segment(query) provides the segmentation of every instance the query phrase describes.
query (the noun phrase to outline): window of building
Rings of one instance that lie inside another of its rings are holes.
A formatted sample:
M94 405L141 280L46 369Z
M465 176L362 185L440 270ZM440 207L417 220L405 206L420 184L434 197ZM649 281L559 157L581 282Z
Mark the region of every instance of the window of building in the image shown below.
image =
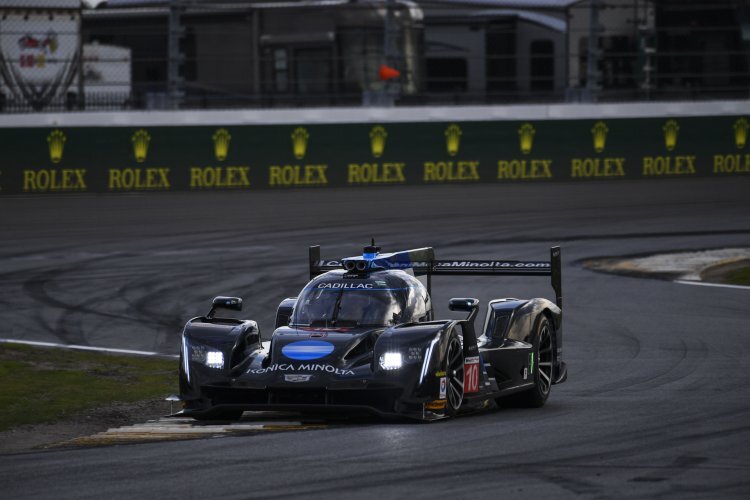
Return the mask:
M265 91L280 94L288 93L301 94L323 94L331 92L332 80L332 49L325 47L296 46L274 47L269 47L264 50L265 72L266 78L264 82Z
M332 55L331 50L327 48L299 48L294 51L295 57L295 89L298 94L320 94L329 93L331 89Z
M428 92L465 92L467 88L468 69L466 59L462 58L428 58L426 61L426 87Z
M531 90L554 90L554 84L555 65L554 48L554 43L550 40L536 40L531 42L530 50L531 54L530 75L530 84Z
M514 91L517 87L517 63L516 24L514 19L500 22L494 22L488 25L486 33L486 62L487 88L488 92L507 91Z

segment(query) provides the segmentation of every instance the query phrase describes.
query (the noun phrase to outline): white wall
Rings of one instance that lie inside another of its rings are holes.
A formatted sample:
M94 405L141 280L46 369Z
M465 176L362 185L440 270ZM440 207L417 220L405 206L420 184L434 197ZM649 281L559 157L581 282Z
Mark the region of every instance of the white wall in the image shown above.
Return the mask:
M750 115L750 100L737 101L675 102L646 102L611 104L564 104L542 105L407 107L383 108L327 108L209 111L150 111L13 114L0 114L0 128L37 127L116 126L225 125L314 124L337 123L380 123L441 121L445 122L478 121L498 121L574 119L601 119L697 116Z

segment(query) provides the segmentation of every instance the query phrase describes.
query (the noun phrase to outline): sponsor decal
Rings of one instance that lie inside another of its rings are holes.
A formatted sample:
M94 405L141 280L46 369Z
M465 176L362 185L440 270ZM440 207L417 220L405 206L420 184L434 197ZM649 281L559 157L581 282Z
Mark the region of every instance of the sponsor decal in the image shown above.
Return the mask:
M66 137L64 133L57 129L51 132L47 138L48 145L51 163L59 163L62 159L64 147L66 141Z
M423 167L423 181L427 183L432 182L461 181L479 181L480 177L478 171L479 161L438 161L436 162L424 162Z
M125 191L145 189L146 190L166 190L170 189L169 168L125 168L123 169L109 169L108 178L108 189L111 191Z
M464 393L474 393L479 392L479 356L465 357L464 368L465 377L464 384Z
M322 283L318 284L317 288L322 289L373 289L375 284L369 283L351 283L329 282L327 283Z
M435 267L438 269L445 268L528 268L550 268L550 262L542 262L538 261L534 262L506 261L443 261L437 263Z
M87 185L85 177L87 170L78 168L43 169L23 169L23 192L51 192L74 191L87 191ZM61 163L63 156L64 148L67 138L61 130L55 129L46 138L50 160L54 164Z
M296 159L302 159L305 157L309 139L309 134L307 130L302 127L298 127L292 132L291 137L292 141L293 153Z
M342 265L341 261L333 260L320 260L322 261L317 261L316 265L321 266L327 266L338 267L342 266Z
M642 176L665 176L692 175L696 174L695 161L697 156L685 155L679 156L669 156L643 157L642 162Z
M5 95L27 103L36 111L43 110L54 98L64 96L77 76L79 46L80 16L72 12L62 15L38 9L4 10L0 20L0 80ZM9 2L3 2L3 7L7 6Z
M518 130L519 139L519 143L520 149L523 154L529 154L532 150L533 144L533 140L536 132L532 124L528 123L524 123Z
M535 353L531 352L529 354L529 362L528 360L529 367L529 371L532 375L534 372L534 354Z
M735 154L733 155L714 155L713 162L713 174L719 174L750 173L750 154Z
M642 159L642 176L653 177L692 175L696 175L696 156L692 155L678 155L676 156L644 156ZM678 135L680 128L676 120L670 119L663 124L662 129L666 151L673 151L677 145Z
M283 187L300 186L319 186L328 185L328 180L326 174L328 165L324 164L316 165L274 165L269 167L269 186L279 186Z
M532 159L528 160L525 159L521 160L498 160L497 180L529 180L550 179L553 177L551 168L552 164L552 159Z
M729 174L750 173L750 154L715 154L713 157L713 174ZM732 126L734 143L737 149L744 149L747 143L747 137L750 126L747 119L743 117L736 120Z
M676 120L668 120L662 128L664 135L665 146L668 151L674 150L676 146L679 130L679 126Z
M226 167L204 167L206 168L194 167L190 167L190 188L195 189L222 188L246 188L250 187L249 174L250 170L250 166L228 166Z
M625 172L624 168L625 162L625 158L573 158L571 161L571 178L606 178L625 177Z
M604 151L608 132L608 128L604 122L600 121L596 122L591 131L593 140L593 146L596 153L600 153Z
M425 161L423 164L423 175L422 180L426 183L462 181L479 181L480 179L478 168L479 166L479 161ZM450 124L444 131L447 152L450 157L454 157L458 154L462 132L461 128L456 124Z
M428 403L425 404L425 409L428 410L441 410L446 408L447 402L445 399L439 399L437 400L433 400L432 402Z
M440 382L439 397L441 399L445 399L447 394L447 380L444 376L440 378Z
M86 174L87 170L79 168L43 169L23 169L23 192L49 192L82 191L87 191ZM50 159L53 164L59 164L63 157L64 148L67 138L61 130L55 128L46 138Z
M446 129L444 133L446 139L446 143L447 153L451 156L455 156L458 152L460 144L460 140L462 133L460 127L456 124L450 124Z
M41 169L37 170L29 169L23 169L23 192L45 192L68 191L86 191L87 187L85 177L86 169Z
M214 146L214 152L215 156L218 161L223 161L226 159L228 152L229 144L231 140L231 136L227 130L222 128L216 130L212 137L213 142Z
M439 371L434 374L438 377L444 377L446 376L446 372L444 371Z
M338 375L355 375L352 370L337 368L331 365L323 364L302 363L298 364L274 363L266 368L250 369L245 373L252 374L262 374L280 372L320 372Z
M302 382L308 382L312 377L312 375L306 374L285 374L283 379L287 382L297 383Z
M372 263L382 269L405 269L409 268L418 269L426 269L430 268L437 269L465 268L470 269L550 269L551 263L544 261L482 261L462 260L423 262L418 261L400 262L396 262L384 259L378 259ZM331 268L342 267L342 262L333 260L322 260L316 262L316 266L323 268L327 267Z
M138 163L143 163L146 159L151 138L147 131L142 128L134 133L131 139L133 146L134 157Z
M527 380L528 376L528 369L529 368L525 367L523 369L523 380Z
M288 358L298 360L310 360L317 359L330 355L334 350L334 346L329 342L313 340L308 340L304 341L295 342L285 345L282 349L282 354Z
M349 163L347 173L347 184L386 184L403 183L406 181L404 173L405 163L401 162L387 162L383 163Z
M734 134L734 138L737 149L744 149L747 141L747 136L750 125L747 119L743 118L738 118L740 119L736 120L733 126Z
M342 327L298 327L299 330L311 332L310 337L319 337L323 338L328 336L328 332L337 332L342 333L349 332L352 328Z
M384 127L379 125L375 125L369 133L371 150L372 155L376 158L378 158L383 154L387 137L387 133Z
M498 164L496 180L544 180L553 178L552 167L552 159L525 159L498 160ZM519 141L519 145L522 155L529 155L532 151L536 132L532 124L525 123L518 128Z

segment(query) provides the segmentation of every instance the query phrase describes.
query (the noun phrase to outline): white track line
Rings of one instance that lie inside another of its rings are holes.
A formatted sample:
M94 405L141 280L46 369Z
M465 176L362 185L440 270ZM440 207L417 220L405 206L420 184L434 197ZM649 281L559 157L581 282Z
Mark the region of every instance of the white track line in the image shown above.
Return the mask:
M750 290L750 286L732 285L726 284L722 284L703 282L683 280L676 280L675 283L690 285L694 285L712 287L736 289Z
M126 354L144 356L154 356L176 358L179 356L161 353L144 351L109 348L105 348L90 346L71 345L36 341L28 341L13 339L0 339L0 343L7 343L28 345L35 346L60 348L77 350L103 352L109 353Z

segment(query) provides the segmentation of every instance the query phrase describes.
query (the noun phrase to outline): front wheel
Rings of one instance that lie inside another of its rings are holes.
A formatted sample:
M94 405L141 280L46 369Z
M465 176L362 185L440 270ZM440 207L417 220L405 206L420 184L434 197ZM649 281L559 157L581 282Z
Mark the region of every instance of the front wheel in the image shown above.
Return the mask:
M462 344L458 337L454 334L450 338L446 355L446 394L447 400L446 411L446 415L451 416L455 415L460 408L463 401L465 373L464 368L464 357Z

